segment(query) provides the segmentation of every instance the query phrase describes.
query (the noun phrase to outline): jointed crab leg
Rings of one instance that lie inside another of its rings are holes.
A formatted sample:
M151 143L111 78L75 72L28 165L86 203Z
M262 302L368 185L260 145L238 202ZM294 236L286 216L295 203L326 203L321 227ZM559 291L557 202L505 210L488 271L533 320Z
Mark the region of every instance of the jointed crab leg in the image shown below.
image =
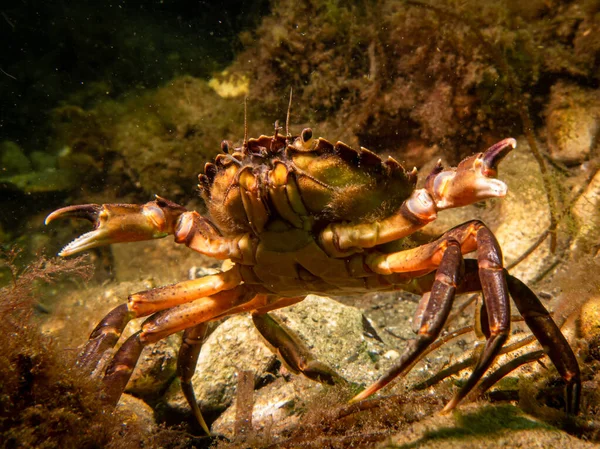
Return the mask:
M442 260L436 273L431 292L424 295L425 306L418 326L417 337L410 342L409 346L389 371L376 382L353 398L352 402L363 400L383 387L405 371L434 340L438 337L449 314L455 295L456 288L464 272L463 260L459 243L454 240L449 240L443 253Z
M104 381L106 388L106 398L108 402L116 403L124 390L144 346L162 339L180 330L192 328L221 316L227 311L239 305L249 301L255 296L255 292L243 286L239 286L233 289L220 292L210 297L201 298L190 303L181 305L155 314L148 318L142 326L142 330L129 337L118 350L106 370ZM191 353L185 354L186 348L183 356L188 357ZM189 360L190 364L193 357Z
M309 378L326 384L345 383L345 380L334 371L330 367L316 359L311 353L308 347L286 326L281 323L277 318L272 316L267 313L253 313L252 318L255 326L268 343L275 354L280 356L280 359L284 362L288 369L296 374L302 373Z
M128 310L127 304L123 304L110 311L98 324L95 329L91 333L84 349L78 357L77 364L87 370L94 370L104 352L115 346L128 322L134 318L134 314Z
M473 221L459 226L448 232L435 242L413 249L390 254L366 256L365 262L371 270L384 274L395 272L410 272L437 267L442 276L447 276L445 281L451 285L457 279L449 276L453 271L446 264L459 264L462 258L452 258L446 255L447 251L458 242L461 253L467 253L477 249L479 277L488 314L488 322L489 333L485 347L474 369L466 383L445 408L446 411L453 409L475 385L493 361L508 335L510 324L510 307L500 248L494 236L484 224L478 221ZM425 311L417 342L432 328L432 334L437 335L449 312L444 308L450 306L455 290L447 293L446 299L433 299L433 294L437 295L435 286L438 279L438 275ZM403 372L428 344L422 343L414 343L407 349L406 354L383 378L355 397L353 401L364 399L384 386L395 377ZM426 320L435 311L441 315L441 325L436 321L434 325Z
M533 336L525 338L501 349L500 354L509 353L513 350L524 346L537 339L544 349L544 353L549 357L566 383L567 400L565 406L567 413L578 414L581 384L580 379L580 370L574 353L558 326L535 294L522 282L505 272L508 289L521 315L532 332ZM482 290L478 274L478 268L475 260L467 259L466 264L466 270L465 279L458 292L462 293ZM422 389L432 385L457 372L468 367L473 357L462 361L446 369L418 385L415 389ZM479 391L484 391L504 376L507 370L508 364L501 367L489 376L480 384ZM528 357L524 360L532 361L532 357ZM518 367L513 365L512 369Z
M210 431L202 415L196 399L191 380L195 372L197 361L203 344L211 333L214 328L211 329L210 323L202 323L193 327L186 329L183 335L183 340L178 354L177 373L181 382L181 387L185 397L196 419L206 433L210 436Z
M210 321L224 316L229 311L241 305L250 301L256 296L256 292L244 285L240 285L232 289L220 292L209 297L200 298L191 302L170 308L152 315L142 326L142 333L139 338L145 343L155 342L166 337L171 334L188 328L204 322Z
M140 317L149 315L155 312L167 309L174 306L190 302L199 298L211 296L217 293L225 290L229 290L239 285L242 281L238 267L234 266L228 271L170 285L136 293L129 296L128 301L128 309L135 313L135 317Z
M567 413L578 414L579 404L581 385L579 365L571 347L555 322L535 294L521 281L512 276L506 276L509 291L521 315L557 369L561 377L565 380L567 396L566 409Z
M502 266L502 255L499 245L491 231L485 227L480 227L477 231L477 257L479 269L479 273L485 306L488 312L489 335L487 337L485 346L471 374L463 386L448 404L444 407L444 411L451 411L469 393L492 363L508 336L510 325L510 304L508 296L508 290L505 277L505 271Z
M127 304L120 305L107 314L100 322L92 332L84 349L79 357L78 364L87 369L93 369L105 351L115 346L128 322L132 319L149 315L155 312L198 299L212 296L220 292L232 289L242 283L238 268L234 267L226 272L207 276L197 279L136 293L129 296Z

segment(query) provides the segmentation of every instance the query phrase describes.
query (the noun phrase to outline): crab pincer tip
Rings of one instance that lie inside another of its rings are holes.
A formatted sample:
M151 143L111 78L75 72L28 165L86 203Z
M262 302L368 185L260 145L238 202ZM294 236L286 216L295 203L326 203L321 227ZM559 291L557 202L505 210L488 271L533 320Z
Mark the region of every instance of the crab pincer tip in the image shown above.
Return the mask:
M65 207L57 210L48 215L45 220L45 225L46 225L58 218L80 218L85 219L95 224L99 214L102 209L102 206L97 204L87 204L83 205L78 205Z
M507 138L493 145L484 152L483 157L483 161L486 167L493 169L495 169L501 160L517 146L517 141L513 138Z

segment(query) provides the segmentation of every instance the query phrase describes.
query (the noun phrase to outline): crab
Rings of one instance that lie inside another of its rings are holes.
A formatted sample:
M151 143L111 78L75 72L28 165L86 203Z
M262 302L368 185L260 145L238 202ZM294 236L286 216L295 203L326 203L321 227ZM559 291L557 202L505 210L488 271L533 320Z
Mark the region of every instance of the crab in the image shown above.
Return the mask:
M408 171L392 157L384 159L364 148L356 150L343 143L313 137L312 129L306 128L297 136L281 135L276 124L274 135L248 139L247 132L240 148L224 140L221 153L199 174L199 188L208 210L205 216L159 196L145 204L89 204L64 207L48 215L46 224L64 217L85 218L96 228L71 242L58 254L64 257L102 245L162 238L173 234L175 242L208 256L233 262L226 271L132 294L127 301L107 314L92 332L77 364L93 371L104 353L115 346L129 320L148 316L142 327L122 344L108 364L103 377L106 400L115 404L124 390L144 346L183 330L183 339L178 358L178 372L184 394L202 428L209 434L190 381L210 323L234 314L249 312L257 329L288 369L320 382L332 384L344 381L334 370L311 355L307 346L288 328L268 312L302 301L308 294L345 295L377 291L403 290L422 295L413 323L417 335L385 375L351 399L355 402L365 399L401 375L405 374L440 334L457 294L482 291L484 302L478 320L487 340L469 377L442 411L452 410L470 392L486 372L507 339L510 329L510 297L566 383L566 412L578 413L581 382L578 362L567 341L533 291L503 268L501 248L492 232L482 221L472 220L455 227L427 244L417 245L410 236L435 219L440 211L506 195L507 185L496 178L498 164L517 144L511 137L461 161L456 168L444 169L440 162L428 176L422 188L416 188L417 170ZM466 259L462 256L475 252L476 259Z

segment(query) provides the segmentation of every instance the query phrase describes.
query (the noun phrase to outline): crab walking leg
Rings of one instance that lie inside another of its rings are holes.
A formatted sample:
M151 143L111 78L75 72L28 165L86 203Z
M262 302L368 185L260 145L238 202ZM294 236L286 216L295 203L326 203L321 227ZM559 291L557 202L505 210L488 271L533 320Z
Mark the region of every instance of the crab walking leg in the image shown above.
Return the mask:
M412 249L389 254L379 254L375 253L365 256L364 263L373 272L384 274L411 272L436 269L441 263L449 241L456 240L460 245L461 253L465 254L477 250L478 266L478 274L488 315L488 324L489 332L484 349L474 369L466 383L444 409L446 411L453 409L474 386L491 364L508 335L510 324L510 307L500 248L491 231L480 221L471 221L450 230L437 240L429 244ZM370 395L383 386L369 388ZM369 395L363 392L358 399L364 399Z
M135 314L129 311L126 304L122 304L111 311L102 319L90 335L85 347L78 357L77 361L77 365L88 371L93 371L97 365L105 351L115 346L128 322L135 317Z
M230 290L241 284L242 280L238 267L235 266L227 271L212 275L205 276L195 279L136 293L129 296L128 301L128 309L135 314L135 318L144 316L201 298L212 296L224 290Z
M147 344L161 340L172 334L181 330L187 329L212 320L237 306L249 301L255 296L254 292L242 285L231 290L223 291L212 296L198 299L190 303L184 304L155 314L148 318L142 326L142 330L129 337L118 350L106 370L104 380L107 402L116 404L127 384L143 348Z
M456 240L450 240L446 242L441 262L437 270L431 292L425 294L420 304L424 306L422 315L417 317L417 337L410 342L408 347L402 355L394 364L390 370L376 382L354 397L351 402L363 400L383 387L405 371L438 336L442 329L451 309L457 287L464 272L464 265L460 245Z
M509 291L519 311L524 318L526 323L542 346L566 384L566 413L578 414L581 389L580 369L575 354L564 336L550 315L535 294L521 281L510 275L506 275Z
M250 301L256 296L256 292L246 285L240 285L230 290L222 291L209 297L205 297L157 313L148 318L142 326L142 333L140 338L145 344L158 341L173 333L186 329L201 323L225 316L227 312Z
M507 338L510 328L510 304L508 296L508 289L504 269L502 265L502 254L498 243L492 232L486 227L482 226L477 231L477 258L479 269L479 273L484 301L488 316L488 325L489 333L487 337L485 346L470 376L460 390L444 408L442 412L447 412L455 408L458 404L472 389L491 365Z
M78 358L78 365L89 371L93 370L101 358L103 353L116 345L124 329L130 320L144 316L204 297L209 297L225 290L230 290L242 283L238 268L234 266L233 268L225 272L150 290L136 293L129 296L127 304L120 305L107 314L100 322L92 332L85 347Z
M194 390L191 381L194 374L202 346L215 328L206 322L184 330L183 340L179 351L177 365L177 373L181 382L181 388L188 403L196 419L207 435L211 434L209 429L203 417L195 396Z
M307 377L316 381L333 385L337 383L345 383L345 379L338 375L335 371L325 364L319 361L311 354L310 350L300 339L297 335L275 317L267 313L260 313L256 312L251 315L256 328L268 343L270 348L284 363L288 369L296 374L302 373Z

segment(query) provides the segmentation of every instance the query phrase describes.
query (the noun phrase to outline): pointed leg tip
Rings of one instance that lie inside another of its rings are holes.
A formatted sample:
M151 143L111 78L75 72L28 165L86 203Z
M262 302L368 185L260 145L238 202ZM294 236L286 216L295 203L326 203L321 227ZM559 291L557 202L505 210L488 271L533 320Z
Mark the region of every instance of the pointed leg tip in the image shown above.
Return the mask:
M463 398L460 394L457 394L449 401L439 413L441 415L447 415L454 411Z
M361 392L354 396L354 397L350 399L349 404L354 404L361 401L365 399L372 394L369 390L370 389L366 389Z

